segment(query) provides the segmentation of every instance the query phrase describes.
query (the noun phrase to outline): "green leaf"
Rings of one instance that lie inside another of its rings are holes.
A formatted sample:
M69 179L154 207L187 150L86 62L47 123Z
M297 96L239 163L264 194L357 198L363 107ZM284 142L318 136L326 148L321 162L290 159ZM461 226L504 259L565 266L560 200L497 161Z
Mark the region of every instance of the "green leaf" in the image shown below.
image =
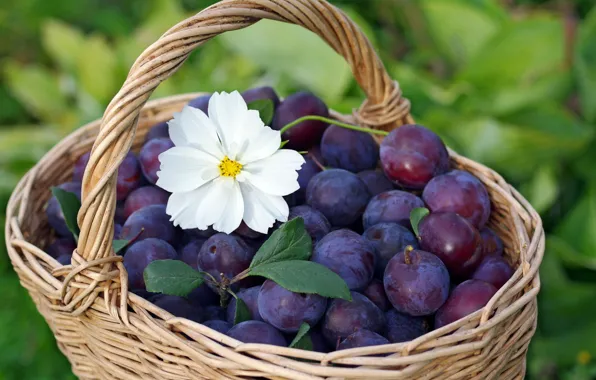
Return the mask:
M596 51L594 48L594 42L596 39L596 6L588 14L583 22L581 23L575 44L574 59L574 70L576 74L580 97L582 114L588 122L592 122L596 121Z
M25 66L15 61L9 61L4 68L5 77L7 81L9 92L24 106L37 117L45 121L58 121L67 110L67 101L61 90L59 83L58 78L42 66L34 65Z
M262 120L265 125L269 126L273 118L274 110L274 104L272 100L268 99L259 99L247 104L249 110L257 110L259 113Z
M235 297L236 301L236 305L234 319L234 325L238 324L245 321L251 320L251 314L249 309L245 302L239 297Z
M297 293L318 294L325 297L332 298L340 298L351 301L351 294L344 280L338 275L326 267L315 262L300 260L291 260L287 261L272 262L256 266L250 269L248 276L261 276L269 279L286 289Z
M81 50L77 64L77 77L83 89L101 103L106 103L115 95L121 80L118 75L118 64L115 52L103 37L98 35L93 35L86 40Z
M221 36L223 43L234 51L244 55L270 73L287 76L299 85L305 87L323 97L327 102L332 103L340 99L347 89L352 79L351 71L344 59L336 53L317 35L299 26L268 20L262 20L257 23L245 29L226 33Z
M190 292L198 287L202 284L204 279L202 274L185 263L178 260L158 260L150 263L144 270L144 278L147 291L152 292L178 296L187 296Z
M427 216L430 212L429 209L422 207L418 207L420 208L415 208L411 211L410 216L410 220L412 228L416 236L419 237L419 232L418 228L419 224L423 218Z
M69 192L57 187L52 187L51 191L58 201L62 212L64 216L65 221L68 228L73 234L74 238L78 241L79 232L80 232L77 222L77 215L81 206L81 202L75 194L71 192Z
M293 348L306 350L313 351L313 344L311 339L308 333L310 330L310 326L307 322L303 322L298 331L295 337L288 347Z
M43 24L41 34L43 47L49 55L55 61L66 71L72 71L76 66L79 55L85 43L85 38L82 32L75 28L67 24L57 20L49 20Z
M482 50L494 35L499 31L500 21L488 11L474 5L470 1L454 0L423 0L421 6L424 14L432 37L442 52L457 66L462 66Z
M130 240L122 239L116 239L118 240L114 240L112 244L113 248L115 254L117 254L123 249L130 243Z
M299 217L285 223L270 236L262 245L259 249L251 262L250 267L254 269L262 265L289 260L308 260L312 253L312 239L305 229L303 219Z

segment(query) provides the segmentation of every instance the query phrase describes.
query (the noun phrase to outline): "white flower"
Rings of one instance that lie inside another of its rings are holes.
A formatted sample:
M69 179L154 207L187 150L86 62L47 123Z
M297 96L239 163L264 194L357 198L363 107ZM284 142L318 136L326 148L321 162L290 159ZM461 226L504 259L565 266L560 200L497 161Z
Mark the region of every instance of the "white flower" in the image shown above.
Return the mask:
M197 228L203 230L211 226L217 231L231 233L244 221L252 230L264 233L278 220L284 222L288 220L289 208L283 197L299 189L298 172L305 160L296 150L280 149L281 137L279 132L264 125L257 111L248 109L244 100L238 92L228 93L214 93L209 102L208 109L209 117L200 110L187 106L168 123L170 137L176 146L158 155L161 165L158 173L158 186L172 193L168 201L166 211L175 225L185 229Z

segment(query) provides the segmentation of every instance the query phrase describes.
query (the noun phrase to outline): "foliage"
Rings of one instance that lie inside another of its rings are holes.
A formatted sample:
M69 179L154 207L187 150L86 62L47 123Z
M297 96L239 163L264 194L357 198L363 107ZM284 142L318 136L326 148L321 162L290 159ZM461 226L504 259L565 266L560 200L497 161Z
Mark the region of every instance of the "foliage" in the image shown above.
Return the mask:
M414 119L437 131L454 150L495 169L526 196L542 215L548 238L542 280L538 331L529 355L528 370L530 378L594 379L596 368L589 360L596 354L596 326L592 318L596 293L596 172L593 168L596 157L596 8L591 0L560 1L552 0L467 0L375 1L335 0L368 33L391 75L400 82L404 95L411 100ZM27 0L0 3L0 100L0 222L4 223L6 202L17 181L44 153L68 133L88 121L99 118L139 53L170 27L188 15L211 4L214 0L86 0ZM339 112L350 112L362 102L362 95L345 64L313 35L294 26L264 21L250 28L218 37L200 47L174 76L160 85L154 98L186 92L243 89L262 84L274 85L284 95L303 87L315 92ZM7 300L0 313L0 325L9 327L0 339L0 379L72 379L66 360L58 352L51 334L20 285L1 244L0 251L1 290Z

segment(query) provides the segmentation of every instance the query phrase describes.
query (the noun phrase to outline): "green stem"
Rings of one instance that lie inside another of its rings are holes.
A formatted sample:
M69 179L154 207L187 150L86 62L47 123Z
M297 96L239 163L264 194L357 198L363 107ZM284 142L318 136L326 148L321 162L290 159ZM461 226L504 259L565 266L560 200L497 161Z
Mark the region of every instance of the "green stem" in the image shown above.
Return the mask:
M389 132L363 127L353 125L340 122L336 120L323 117L319 116L309 115L300 118L284 126L280 131L281 135L288 130L301 122L310 120L321 121L331 124L336 125L343 128L354 130L362 132L376 134L385 136L389 134Z
M247 277L249 272L250 272L250 268L247 268L247 269L243 271L237 275L232 279L231 278L230 285L231 285Z

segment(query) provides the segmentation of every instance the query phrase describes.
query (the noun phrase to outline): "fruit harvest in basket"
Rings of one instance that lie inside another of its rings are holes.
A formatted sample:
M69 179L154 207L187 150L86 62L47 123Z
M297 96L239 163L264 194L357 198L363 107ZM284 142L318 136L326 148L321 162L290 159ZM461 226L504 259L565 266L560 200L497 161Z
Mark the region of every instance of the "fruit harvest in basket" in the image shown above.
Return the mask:
M538 270L545 246L541 220L524 198L495 172L448 149L430 125L417 125L409 113L410 105L358 27L344 14L323 0L224 0L172 28L137 59L122 88L105 111L103 119L81 128L55 147L20 182L8 205L6 235L12 264L53 331L77 376L87 379L240 379L415 378L516 379L524 377L526 350L536 328L536 298L540 285ZM193 49L221 32L247 27L263 17L298 24L318 34L349 63L367 98L350 116L336 113L314 94L303 90L280 98L272 87L176 96L145 103L158 84L174 73Z

